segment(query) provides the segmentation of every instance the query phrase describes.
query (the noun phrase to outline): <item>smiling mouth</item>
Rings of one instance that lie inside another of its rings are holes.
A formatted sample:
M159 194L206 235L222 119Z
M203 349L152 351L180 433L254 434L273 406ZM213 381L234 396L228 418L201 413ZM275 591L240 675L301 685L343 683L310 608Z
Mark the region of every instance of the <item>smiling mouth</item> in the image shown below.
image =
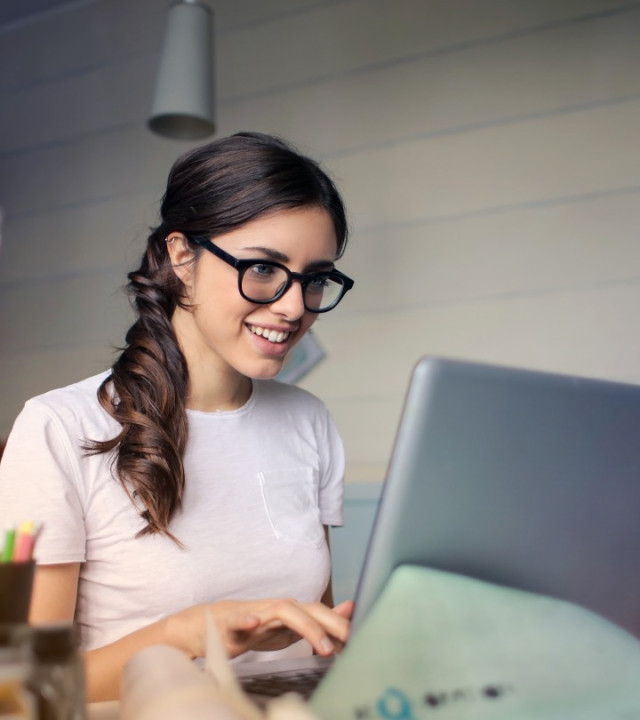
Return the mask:
M252 325L248 326L250 331L255 334L262 337L272 343L282 343L289 337L291 333L287 331L278 331L260 327L260 326Z

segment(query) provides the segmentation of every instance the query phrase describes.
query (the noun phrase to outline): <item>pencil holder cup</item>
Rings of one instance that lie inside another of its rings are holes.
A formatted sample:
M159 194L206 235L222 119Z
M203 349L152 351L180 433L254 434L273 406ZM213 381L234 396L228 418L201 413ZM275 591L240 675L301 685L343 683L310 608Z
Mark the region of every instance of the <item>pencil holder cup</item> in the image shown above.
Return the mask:
M35 561L19 562L0 563L0 624L26 623L28 618L35 567Z

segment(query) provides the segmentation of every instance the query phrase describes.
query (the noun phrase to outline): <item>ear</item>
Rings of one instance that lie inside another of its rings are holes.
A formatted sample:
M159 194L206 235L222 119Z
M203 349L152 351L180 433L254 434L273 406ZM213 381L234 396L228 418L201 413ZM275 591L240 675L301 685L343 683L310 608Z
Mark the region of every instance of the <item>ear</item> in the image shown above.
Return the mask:
M192 273L194 254L186 238L182 233L176 232L172 232L166 239L167 250L174 271L178 278L187 286L189 286Z

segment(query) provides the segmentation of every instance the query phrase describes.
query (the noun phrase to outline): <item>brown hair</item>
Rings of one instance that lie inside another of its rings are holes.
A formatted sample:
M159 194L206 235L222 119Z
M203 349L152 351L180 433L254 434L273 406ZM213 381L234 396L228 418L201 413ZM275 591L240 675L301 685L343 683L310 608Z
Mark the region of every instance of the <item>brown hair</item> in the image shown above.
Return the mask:
M182 283L172 269L165 240L171 232L215 237L269 212L302 207L320 207L326 209L333 221L338 242L337 257L343 253L347 239L347 223L343 203L334 184L315 161L297 152L278 138L257 133L240 133L186 152L172 167L161 206L160 224L150 233L140 267L129 274L127 287L137 318L126 334L126 344L97 393L101 405L123 428L112 440L87 442L89 453L104 453L115 450L114 467L117 477L130 495L145 506L142 516L148 524L139 534L162 533L175 539L168 529L171 518L181 506L185 480L183 460L188 434L185 400L188 382L187 366L173 330L171 319L176 306L187 307ZM201 249L194 245L193 250L196 263Z

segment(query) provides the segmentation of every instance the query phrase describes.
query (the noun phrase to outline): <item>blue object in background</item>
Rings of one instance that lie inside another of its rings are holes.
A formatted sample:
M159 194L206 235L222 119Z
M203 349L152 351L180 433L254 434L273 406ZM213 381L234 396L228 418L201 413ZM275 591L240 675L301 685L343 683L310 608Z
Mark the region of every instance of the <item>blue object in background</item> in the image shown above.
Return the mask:
M383 483L357 483L345 485L344 510L344 526L330 529L330 538L332 562L332 579L334 600L336 604L347 599L353 599L364 558Z

